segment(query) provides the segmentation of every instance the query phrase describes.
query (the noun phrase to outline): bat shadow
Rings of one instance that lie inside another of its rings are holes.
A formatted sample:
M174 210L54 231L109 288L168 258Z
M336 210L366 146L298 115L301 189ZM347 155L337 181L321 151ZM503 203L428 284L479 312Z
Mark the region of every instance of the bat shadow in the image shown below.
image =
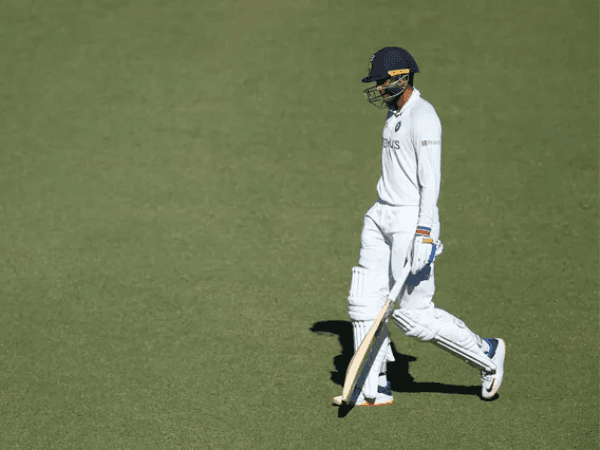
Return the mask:
M467 395L480 396L482 386L466 386L429 382L416 382L410 372L410 363L417 361L416 357L398 352L392 342L391 346L395 361L388 364L388 380L391 384L392 391L403 393L433 393ZM339 320L329 320L314 323L310 330L318 335L337 336L341 349L341 353L333 357L334 369L331 373L331 381L338 385L343 386L347 369L354 352L352 322Z

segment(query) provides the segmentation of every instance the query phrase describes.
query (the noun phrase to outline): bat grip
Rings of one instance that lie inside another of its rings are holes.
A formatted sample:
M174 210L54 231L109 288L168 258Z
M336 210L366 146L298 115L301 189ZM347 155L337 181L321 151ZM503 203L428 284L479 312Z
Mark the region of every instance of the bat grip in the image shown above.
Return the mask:
M410 264L406 264L403 268L400 275L396 280L396 282L391 291L389 297L392 301L394 303L399 295L401 291L410 272Z

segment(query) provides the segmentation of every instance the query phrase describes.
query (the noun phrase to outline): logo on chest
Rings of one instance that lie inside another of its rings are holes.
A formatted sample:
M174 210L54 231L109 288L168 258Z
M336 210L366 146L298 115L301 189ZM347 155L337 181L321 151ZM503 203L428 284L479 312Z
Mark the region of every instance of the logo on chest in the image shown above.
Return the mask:
M396 150L400 149L400 142L397 140L393 140L385 138L383 138L382 143L383 150L384 149L388 148L392 150Z
M401 126L401 122L399 121L395 126L395 132L399 132L397 131L399 130Z

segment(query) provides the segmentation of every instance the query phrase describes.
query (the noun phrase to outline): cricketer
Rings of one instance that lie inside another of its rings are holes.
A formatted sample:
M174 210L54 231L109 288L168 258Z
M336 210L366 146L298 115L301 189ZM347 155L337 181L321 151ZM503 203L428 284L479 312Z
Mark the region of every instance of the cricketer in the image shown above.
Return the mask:
M348 313L352 323L355 352L373 324L390 291L390 287L406 262L411 265L411 270L395 309L389 318L405 335L430 342L466 362L481 372L481 396L485 399L493 398L502 384L506 347L504 340L499 338L483 338L469 329L463 321L435 305L433 301L435 286L433 241L439 243L440 227L438 204L441 181L442 126L435 109L414 86L414 77L419 71L416 61L407 50L399 47L385 47L371 56L368 75L361 82L376 84L364 91L367 100L376 107L387 111L382 140L382 172L377 185L378 199L365 214L361 235L358 265L352 268L351 288L348 299ZM360 391L355 393L353 404L359 406L387 405L393 403L391 384L387 379L387 363L393 360L388 326L385 322L379 338L384 340ZM334 405L342 405L341 395L333 399Z

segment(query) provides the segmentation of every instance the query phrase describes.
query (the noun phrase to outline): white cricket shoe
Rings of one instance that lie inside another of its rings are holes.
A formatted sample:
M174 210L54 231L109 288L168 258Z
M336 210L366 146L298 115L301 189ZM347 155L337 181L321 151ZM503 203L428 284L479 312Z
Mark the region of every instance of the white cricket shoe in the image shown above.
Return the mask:
M378 392L375 399L368 399L360 392L355 388L354 395L350 399L350 404L354 406L377 406L392 405L394 400L391 389L391 384L389 381L386 386L378 386ZM342 395L334 397L333 401L333 405L340 406L343 404Z
M503 380L505 355L506 351L506 345L503 339L497 338L483 338L488 343L490 348L487 354L492 360L496 367L496 373L491 373L481 370L482 392L482 398L489 399L495 396L498 391Z

